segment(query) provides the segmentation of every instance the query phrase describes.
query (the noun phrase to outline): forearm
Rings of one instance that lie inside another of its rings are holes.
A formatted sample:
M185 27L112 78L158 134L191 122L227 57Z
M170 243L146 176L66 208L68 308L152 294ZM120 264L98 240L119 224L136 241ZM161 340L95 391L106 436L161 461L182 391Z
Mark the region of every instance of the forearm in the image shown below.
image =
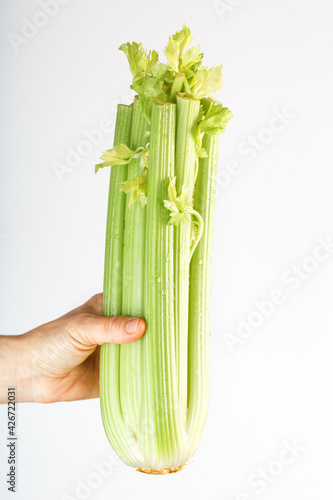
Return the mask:
M8 389L15 388L15 398L17 402L30 402L38 400L38 382L31 357L29 346L29 334L14 336L0 336L0 403L7 403L8 399Z

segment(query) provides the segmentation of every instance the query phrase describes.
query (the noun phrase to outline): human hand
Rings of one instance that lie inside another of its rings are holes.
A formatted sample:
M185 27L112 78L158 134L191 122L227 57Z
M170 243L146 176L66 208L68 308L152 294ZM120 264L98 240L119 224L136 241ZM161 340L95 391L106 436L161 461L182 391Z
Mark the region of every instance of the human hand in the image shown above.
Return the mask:
M122 344L137 341L145 332L145 321L141 318L132 318L125 316L106 317L102 316L102 307L103 293L94 296L83 305L55 320L38 327L25 334L17 336L6 336L0 337L0 346L1 387L0 402L5 402L8 387L16 387L17 401L30 401L46 403L94 398L99 396L99 365L100 345L107 343L113 343Z

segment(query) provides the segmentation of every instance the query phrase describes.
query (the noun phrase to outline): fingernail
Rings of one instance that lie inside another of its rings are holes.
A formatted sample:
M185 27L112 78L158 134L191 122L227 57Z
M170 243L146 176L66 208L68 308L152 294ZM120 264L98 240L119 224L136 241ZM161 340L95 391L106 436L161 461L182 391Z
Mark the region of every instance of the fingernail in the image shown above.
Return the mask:
M136 332L139 321L139 318L133 318L126 323L125 328L126 333L132 334Z

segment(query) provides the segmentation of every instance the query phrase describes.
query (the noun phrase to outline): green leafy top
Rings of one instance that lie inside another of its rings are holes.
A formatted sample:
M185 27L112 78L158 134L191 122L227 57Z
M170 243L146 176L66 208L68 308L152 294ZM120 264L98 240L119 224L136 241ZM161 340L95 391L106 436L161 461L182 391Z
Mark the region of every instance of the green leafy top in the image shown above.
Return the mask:
M189 28L184 25L183 28L170 37L167 45L164 50L164 53L168 62L170 69L176 73L184 71L184 67L188 65L190 61L193 62L193 58L196 59L198 58L198 54L195 55L190 53L197 49L200 51L200 46L189 49L185 54L184 53L185 50L192 42L192 35ZM183 63L182 59L184 54L184 63ZM202 60L203 54L200 54Z
M167 64L160 62L158 53L154 50L148 52L143 48L141 43L129 42L121 45L120 49L124 52L128 59L130 68L133 78L131 88L138 94L140 107L144 112L148 120L150 121L152 96L163 101L175 101L175 92L184 92L186 96L199 100L208 95L216 92L222 87L222 65L210 68L202 66L203 54L200 50L200 45L188 48L192 41L192 35L189 28L184 24L181 30L170 36L164 51L165 56L167 60ZM181 80L176 81L178 74L184 75Z
M121 45L118 49L123 51L127 57L130 66L130 70L134 77L140 74L146 70L147 64L147 57L146 50L143 48L141 43L132 42L132 43L128 42Z
M161 78L168 69L168 65L158 62L158 53L154 50L148 52L143 48L141 43L131 42L133 43L128 42L121 45L118 49L123 51L127 57L130 67L131 72L134 78L138 78L147 74L151 75L154 78Z
M216 92L222 87L222 65L218 66L209 68L202 67L196 72L188 85L187 92L189 96L198 99L202 99L203 97Z
M210 98L211 99L202 99L202 103L200 111L199 120L195 134L197 154L198 157L206 157L207 155L204 149L201 147L203 134L205 133L209 135L218 135L225 131L226 126L228 122L233 116L232 112L227 107L223 107L223 105L214 99Z
M149 122L150 120L152 105L152 97L156 98L163 101L167 101L167 95L163 89L163 80L161 79L155 78L148 74L144 74L144 76L134 78L131 87L139 96L139 104Z
M200 46L188 47L192 42L192 36L189 28L184 24L181 30L170 36L164 52L168 63L160 63L158 53L154 50L146 52L141 43L132 42L124 43L120 47L127 57L133 78L131 87L138 95L138 102L148 121L150 121L153 98L166 102L175 102L177 94L201 101L200 112L195 134L197 160L196 169L198 168L198 158L207 156L206 152L202 147L202 140L204 133L215 135L224 131L227 123L232 117L231 111L209 95L218 91L222 85L222 65L214 67L202 67L203 55L200 50ZM115 165L123 165L129 163L131 159L140 157L140 162L144 172L148 167L149 151L149 143L145 148L141 147L134 152L124 144L120 144L105 152L101 158L103 162L95 165L95 172L104 167ZM173 224L182 219L188 219L187 196L185 186L179 198L175 195L167 202ZM140 176L124 184L123 189L132 192L131 203L138 199L143 203L145 186L147 177ZM173 188L170 182L169 191Z
M223 107L222 103L220 103L213 99L203 99L202 104L203 114L199 123L200 132L204 132L210 135L216 135L221 133L225 131L226 126L228 122L233 116L232 112L226 107Z
M127 57L133 78L131 88L139 95L139 104L149 121L150 120L151 110L151 98L155 97L161 100L167 101L167 94L163 91L164 77L165 73L169 70L169 65L158 62L158 54L155 50L147 52L142 46L143 45L135 42L130 42L121 45L119 49L123 51Z

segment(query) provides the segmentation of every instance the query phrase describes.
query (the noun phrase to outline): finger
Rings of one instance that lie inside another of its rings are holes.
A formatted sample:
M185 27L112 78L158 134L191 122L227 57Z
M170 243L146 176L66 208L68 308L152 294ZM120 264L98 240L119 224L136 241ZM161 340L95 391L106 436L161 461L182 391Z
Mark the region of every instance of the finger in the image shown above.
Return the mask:
M66 318L80 314L88 313L96 315L102 315L103 297L103 293L98 293L91 297L88 301L74 309L65 314L66 315L61 316L61 319Z
M69 318L69 324L67 330L73 338L83 346L91 346L100 345L107 343L125 344L134 342L141 338L146 329L146 324L144 319L125 316L121 316L107 317L84 313Z

